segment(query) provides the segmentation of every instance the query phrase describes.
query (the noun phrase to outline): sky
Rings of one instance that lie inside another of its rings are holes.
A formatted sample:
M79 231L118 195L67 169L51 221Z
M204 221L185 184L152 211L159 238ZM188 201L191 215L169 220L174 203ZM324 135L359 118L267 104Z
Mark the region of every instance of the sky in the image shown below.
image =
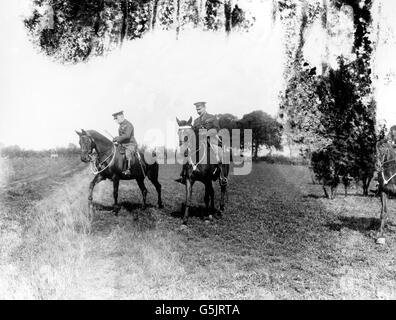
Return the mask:
M278 96L283 84L283 49L280 23L271 24L271 0L240 0L248 7L254 10L257 22L251 32L242 34L233 33L227 38L223 32L215 33L196 31L182 32L177 42L174 32L157 32L146 35L143 39L129 42L104 58L96 58L87 63L70 66L58 65L37 52L30 43L21 20L27 13L29 0L1 0L0 5L0 76L0 143L7 145L18 145L27 149L47 149L79 142L75 130L94 129L105 134L117 135L118 126L110 114L123 109L126 117L135 126L135 135L139 143L174 146L176 142L176 118L185 119L196 116L193 102L206 100L209 113L232 113L239 117L253 110L262 110L274 116L278 113ZM383 79L396 70L394 41L389 41L378 49L376 67L380 79L376 84L377 89L378 115L389 123L396 123L396 114L393 110L393 97L396 90L396 80L387 84ZM304 52L312 63L319 63L323 49L320 45L320 31L312 25ZM383 36L387 38L395 23L388 12L396 7L394 1L386 0L383 6L383 15L389 15ZM340 52L348 51L351 44L347 37L340 36Z

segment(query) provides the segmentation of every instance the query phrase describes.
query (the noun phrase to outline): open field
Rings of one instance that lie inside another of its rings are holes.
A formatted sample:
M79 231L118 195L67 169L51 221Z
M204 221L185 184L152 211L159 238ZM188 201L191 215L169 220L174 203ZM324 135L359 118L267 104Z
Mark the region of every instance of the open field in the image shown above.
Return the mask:
M250 176L232 176L229 185L229 198L223 219L207 223L193 216L186 231L181 229L181 220L178 216L184 193L183 186L172 181L180 171L180 167L160 165L160 182L163 187L164 210L155 208L156 193L150 185L148 201L151 205L145 211L141 210L141 194L135 182L121 182L119 200L123 206L117 218L112 213L112 182L102 182L95 189L94 198L96 212L91 222L87 217L87 190L91 176L85 166L76 163L72 166L76 172L62 177L46 179L46 188L37 188L45 181L38 182L31 176L33 182L18 187L33 187L32 193L15 195L11 200L2 190L0 277L0 298L66 299L71 298L124 299L347 299L396 299L396 238L395 215L391 214L391 223L386 232L387 241L385 246L376 245L374 238L380 206L379 198L365 198L354 192L346 198L340 193L334 201L324 199L321 187L310 183L310 176L306 167L259 163L254 165ZM194 212L203 209L203 186L197 184L194 188ZM390 211L395 212L396 204L390 200ZM217 205L220 191L216 185Z

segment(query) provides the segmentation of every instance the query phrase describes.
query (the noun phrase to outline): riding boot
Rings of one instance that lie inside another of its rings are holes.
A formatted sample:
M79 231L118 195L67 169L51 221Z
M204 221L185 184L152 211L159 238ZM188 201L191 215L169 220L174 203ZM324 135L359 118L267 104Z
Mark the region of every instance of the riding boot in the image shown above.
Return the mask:
M218 166L220 171L220 175L219 180L221 185L226 185L228 183L228 179L225 177L222 165L222 162L219 162Z
M175 181L180 183L185 184L186 182L185 176L184 173L184 168L182 168L182 170L180 174L181 177L177 179L175 179Z
M128 164L127 171L126 169L123 173L126 175L130 175L131 173L131 169L130 171L131 167L131 161L132 160L128 159Z

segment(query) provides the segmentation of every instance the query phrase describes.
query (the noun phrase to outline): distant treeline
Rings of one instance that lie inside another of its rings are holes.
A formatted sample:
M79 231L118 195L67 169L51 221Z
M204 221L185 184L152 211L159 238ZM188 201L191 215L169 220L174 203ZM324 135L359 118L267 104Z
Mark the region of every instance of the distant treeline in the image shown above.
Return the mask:
M80 154L80 149L75 145L70 143L67 147L58 147L54 149L42 150L29 150L23 149L17 145L9 146L5 146L0 148L0 156L9 158L30 157L43 157L41 158L49 157L52 155L56 155L60 157L76 156Z
M253 159L258 159L258 153L262 148L270 150L270 154L274 150L282 150L282 137L283 129L281 124L273 117L261 110L256 110L244 115L240 118L229 113L216 115L221 129L226 129L230 131L230 137L232 141L232 129L238 129L242 130L240 140L241 148L250 149L252 150ZM0 155L3 157L8 157L12 158L17 157L49 157L51 154L61 156L70 156L80 154L80 148L73 143L69 143L68 147L58 147L54 149L44 150L39 151L33 150L26 150L16 145L0 147ZM244 129L252 129L252 140L246 145L244 145L243 132ZM147 146L139 146L143 149L147 148Z

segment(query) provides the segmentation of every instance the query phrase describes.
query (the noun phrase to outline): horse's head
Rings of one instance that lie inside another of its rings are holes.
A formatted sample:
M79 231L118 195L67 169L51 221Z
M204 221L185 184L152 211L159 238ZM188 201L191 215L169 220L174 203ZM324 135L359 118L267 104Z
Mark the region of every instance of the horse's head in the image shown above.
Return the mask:
M92 154L95 147L95 144L91 136L87 132L82 129L81 133L77 131L76 132L79 136L79 142L81 149L81 160L84 162L90 162L92 159Z
M190 117L190 119L188 121L184 120L179 120L177 117L176 120L179 127L178 131L179 141L179 146L181 146L186 143L190 140L192 140L188 138L193 134L192 117Z

